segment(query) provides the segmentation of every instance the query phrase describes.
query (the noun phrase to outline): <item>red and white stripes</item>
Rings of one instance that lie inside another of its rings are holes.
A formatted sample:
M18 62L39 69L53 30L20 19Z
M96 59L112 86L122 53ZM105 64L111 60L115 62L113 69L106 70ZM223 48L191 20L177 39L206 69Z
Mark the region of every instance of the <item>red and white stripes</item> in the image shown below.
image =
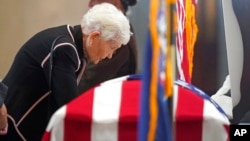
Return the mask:
M111 141L124 141L131 140L129 141L137 140L137 126L139 110L139 102L140 86L141 82L139 80L135 80L125 81L122 80L118 82L116 81L114 82L104 83L89 91L83 94L77 98L66 105L60 108L52 117L49 124L43 137L43 141L53 141L57 140L66 141L79 141L77 140L92 141L104 140Z

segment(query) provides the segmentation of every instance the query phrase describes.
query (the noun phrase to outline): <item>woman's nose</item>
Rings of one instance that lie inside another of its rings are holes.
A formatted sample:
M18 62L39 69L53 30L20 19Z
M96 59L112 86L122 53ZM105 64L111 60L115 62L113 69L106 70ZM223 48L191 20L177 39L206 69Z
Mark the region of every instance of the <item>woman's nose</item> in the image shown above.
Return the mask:
M112 57L113 53L111 53L107 56L110 60Z

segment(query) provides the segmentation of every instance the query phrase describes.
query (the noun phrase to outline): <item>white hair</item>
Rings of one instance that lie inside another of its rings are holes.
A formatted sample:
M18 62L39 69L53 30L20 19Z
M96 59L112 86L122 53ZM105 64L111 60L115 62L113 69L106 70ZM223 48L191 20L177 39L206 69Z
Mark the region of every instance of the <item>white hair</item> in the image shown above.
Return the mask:
M113 40L120 44L124 44L123 45L127 44L130 38L131 33L130 30L130 25L128 20L126 16L119 10L114 6L112 4L106 3L102 3L94 6L90 9L88 11L83 17L81 21L82 32L86 35L88 35L93 32L98 30L101 34L101 38L106 41Z

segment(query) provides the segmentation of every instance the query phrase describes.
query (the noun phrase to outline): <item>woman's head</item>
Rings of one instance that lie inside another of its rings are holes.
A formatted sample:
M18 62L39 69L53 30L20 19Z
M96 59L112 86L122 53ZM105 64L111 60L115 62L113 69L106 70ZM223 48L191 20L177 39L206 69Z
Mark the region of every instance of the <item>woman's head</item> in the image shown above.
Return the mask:
M92 62L97 63L101 60L107 58L111 58L114 51L118 48L123 44L123 45L127 44L129 40L131 35L129 22L128 20L121 11L111 4L106 3L102 3L94 6L90 9L88 11L83 17L81 24L83 34L88 37L85 39L86 44L86 48L87 54L89 58Z

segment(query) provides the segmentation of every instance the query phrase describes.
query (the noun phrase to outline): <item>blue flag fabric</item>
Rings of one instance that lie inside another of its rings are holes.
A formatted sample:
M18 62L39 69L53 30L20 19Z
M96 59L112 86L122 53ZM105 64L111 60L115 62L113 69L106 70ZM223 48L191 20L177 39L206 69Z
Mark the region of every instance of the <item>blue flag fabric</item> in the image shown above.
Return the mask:
M138 141L172 141L172 126L171 115L169 109L168 98L166 94L165 88L166 68L166 53L167 47L166 45L167 41L165 36L166 30L166 23L165 7L164 0L152 0L150 4L150 23L146 46L144 54L144 58L142 77L143 83L142 81L141 100L140 107L139 128L139 132Z

